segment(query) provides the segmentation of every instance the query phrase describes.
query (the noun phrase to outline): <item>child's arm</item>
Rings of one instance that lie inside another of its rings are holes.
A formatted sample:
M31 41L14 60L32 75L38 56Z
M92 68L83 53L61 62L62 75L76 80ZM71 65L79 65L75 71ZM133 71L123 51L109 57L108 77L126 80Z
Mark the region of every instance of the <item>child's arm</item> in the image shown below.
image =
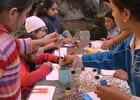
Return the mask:
M61 29L61 35L64 37L66 38L62 40L64 41L62 42L67 43L74 43L74 41L71 34L68 30L64 28L62 23L61 21L60 31Z
M37 50L40 46L44 46L50 43L55 41L55 42L59 40L58 38L59 38L57 33L55 32L51 34L50 34L46 37L45 37L42 39L31 40L31 45L33 50Z
M103 49L106 48L104 49L111 47L113 45L122 41L131 35L132 33L128 31L123 31L118 35L113 38L114 39L110 39L108 40L103 42L102 49Z
M55 55L47 53L40 53L40 55L39 53L35 62L37 64L43 64L43 62L50 61L51 62L58 63L59 57Z
M59 42L59 38L57 33L55 32L51 34L46 37L45 37L41 39L31 40L30 38L22 39L15 39L16 46L19 53L20 54L31 53L33 51L37 51L40 47L44 47L43 46L48 44L49 43L54 41L55 42Z
M41 79L45 77L48 73L50 73L52 69L51 69L50 65L51 66L49 63L41 65L39 68L34 71L30 72L29 66L25 63L22 61L21 60L20 68L20 72L21 86L31 86Z

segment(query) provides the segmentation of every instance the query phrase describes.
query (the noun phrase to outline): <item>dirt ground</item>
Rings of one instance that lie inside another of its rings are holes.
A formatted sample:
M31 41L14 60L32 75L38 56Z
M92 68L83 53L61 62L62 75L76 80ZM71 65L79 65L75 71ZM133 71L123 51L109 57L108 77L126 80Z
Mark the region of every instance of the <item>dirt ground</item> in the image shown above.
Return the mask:
M101 27L96 24L99 24L91 21L79 20L68 20L66 21L62 21L65 28L71 31L72 34L74 35L76 31L83 30L89 30L90 32L90 34L91 38L89 39L94 40L98 40L103 37L106 37L106 33L104 29L103 31L104 28Z

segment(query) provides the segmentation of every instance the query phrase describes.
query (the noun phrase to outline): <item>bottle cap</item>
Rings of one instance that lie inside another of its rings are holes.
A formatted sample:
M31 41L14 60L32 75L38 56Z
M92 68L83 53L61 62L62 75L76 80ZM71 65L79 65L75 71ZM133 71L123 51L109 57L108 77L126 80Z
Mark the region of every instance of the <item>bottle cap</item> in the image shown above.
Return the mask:
M99 76L95 76L95 79L99 79Z
M71 74L75 74L75 71L73 70L72 69Z
M96 72L97 70L98 69L93 69L93 72Z
M89 43L89 47L91 48L92 44L93 43Z
M84 71L86 69L83 67L82 66L81 71Z
M107 81L105 80L101 80L100 83L102 86L107 86Z
M70 90L71 89L70 86L65 87L66 90Z

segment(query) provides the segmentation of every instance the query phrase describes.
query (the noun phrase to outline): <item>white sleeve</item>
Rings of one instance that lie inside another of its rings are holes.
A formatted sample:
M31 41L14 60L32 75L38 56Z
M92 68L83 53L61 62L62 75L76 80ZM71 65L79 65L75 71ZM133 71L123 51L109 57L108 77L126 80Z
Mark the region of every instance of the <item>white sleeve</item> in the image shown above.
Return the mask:
M129 100L140 100L140 97L135 96L131 96L131 99Z

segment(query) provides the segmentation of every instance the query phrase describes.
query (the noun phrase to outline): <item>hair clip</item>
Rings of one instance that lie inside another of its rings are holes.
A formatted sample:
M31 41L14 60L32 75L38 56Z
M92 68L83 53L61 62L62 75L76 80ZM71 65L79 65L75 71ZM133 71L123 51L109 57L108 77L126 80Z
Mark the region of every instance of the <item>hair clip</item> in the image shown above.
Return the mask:
M40 5L43 6L45 5L41 2Z

